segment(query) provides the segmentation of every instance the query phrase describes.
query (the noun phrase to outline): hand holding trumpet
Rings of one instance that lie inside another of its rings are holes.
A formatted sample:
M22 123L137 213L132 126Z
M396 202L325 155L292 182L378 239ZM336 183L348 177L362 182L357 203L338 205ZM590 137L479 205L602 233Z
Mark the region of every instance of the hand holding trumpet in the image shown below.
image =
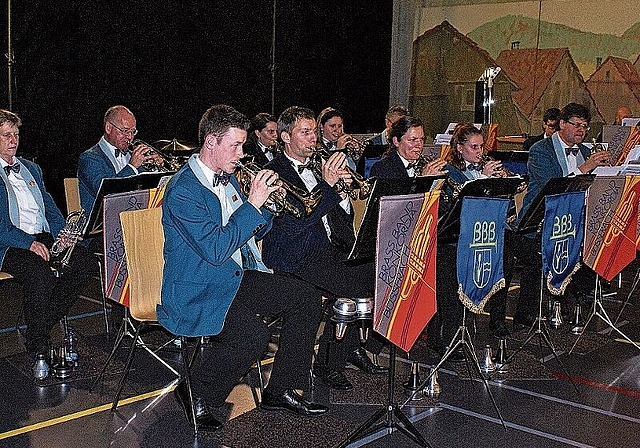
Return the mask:
M597 167L602 166L611 166L612 160L611 155L607 150L602 150L593 152L587 160L581 165L577 168L583 173L588 173Z
M335 152L327 159L322 159L322 176L329 186L334 187L337 182L341 179L345 182L351 182L352 178L352 174L345 168L347 165L347 160L346 155L342 152Z
M141 167L142 165L153 164L157 166L161 166L164 164L164 160L162 158L153 148L149 146L145 143L139 141L132 143L131 156L129 163L131 165L137 169Z
M504 168L502 161L498 160L487 159L482 169L482 173L488 177L507 177L508 173Z
M272 194L277 191L284 197L286 194L286 190L281 187L277 173L271 170L262 169L255 175L251 181L251 185L247 200L258 209L264 205Z

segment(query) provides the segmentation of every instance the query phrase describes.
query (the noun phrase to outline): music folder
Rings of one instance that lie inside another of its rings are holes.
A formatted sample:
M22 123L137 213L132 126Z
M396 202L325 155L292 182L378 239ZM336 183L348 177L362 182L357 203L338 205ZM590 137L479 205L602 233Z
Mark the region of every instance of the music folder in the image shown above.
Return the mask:
M158 187L163 177L170 176L175 173L167 172L146 172L133 176L121 178L108 178L102 179L100 187L83 233L83 238L85 239L101 235L103 231L103 200L106 195L133 191L154 188Z
M364 213L359 228L354 245L347 259L349 261L372 259L375 255L376 247L378 219L379 213L379 201L382 196L393 196L429 192L435 180L445 179L446 175L440 176L420 176L413 178L376 178L371 192L367 200Z
M529 208L519 223L516 233L526 233L537 232L541 230L541 224L544 220L545 206L544 197L568 192L583 191L587 190L592 183L596 176L592 174L584 174L575 176L550 179L532 202Z
M438 224L438 237L439 241L448 242L457 242L460 231L460 216L462 204L462 199L467 196L478 197L506 198L512 199L524 181L521 177L513 176L515 177L491 177L469 181L464 184L458 193L455 201L447 213L440 218Z

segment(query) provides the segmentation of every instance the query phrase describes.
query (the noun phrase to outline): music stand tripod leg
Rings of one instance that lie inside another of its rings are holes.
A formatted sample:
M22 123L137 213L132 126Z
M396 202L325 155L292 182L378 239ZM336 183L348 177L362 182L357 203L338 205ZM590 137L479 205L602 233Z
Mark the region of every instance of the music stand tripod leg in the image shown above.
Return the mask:
M463 307L462 325L458 329L452 339L448 349L435 367L431 371L428 376L424 379L418 388L402 405L402 407L412 400L414 395L417 391L425 388L431 378L457 349L461 346L465 352L466 364L471 380L472 378L468 358L474 362L470 363L475 366L475 370L482 381L504 429L506 430L506 425L489 386L487 379L483 376L479 366L479 362L475 353L475 350L471 341L471 337L466 326L466 307Z
M628 304L632 295L635 291L640 281L640 267L638 267L636 271L634 279L631 287L626 299L618 313L614 322L616 326L624 310Z
M602 303L602 292L600 278L599 276L596 276L596 285L594 297L595 303L593 307L597 309L594 314L600 318L611 330L614 330L628 342L638 349L640 350L640 346L636 342L632 341L629 337L618 328L614 324L611 320Z
M423 447L431 448L431 445L426 441L408 418L404 415L399 407L394 401L394 386L396 363L396 345L390 342L389 357L388 388L387 393L387 403L359 427L348 436L346 440L340 443L336 448L346 448L349 444L362 439L379 430L385 428L390 431L395 428L410 438L419 445ZM375 423L386 415L386 419L374 426ZM401 422L399 423L394 420L394 416Z
M541 269L540 284L539 304L538 315L534 323L528 332L528 336L520 346L505 362L509 364L535 336L538 335L541 355L540 361L544 364L544 355L542 351L542 341L545 343L559 365L564 374L572 383L576 392L579 392L576 384L571 377L563 363L558 356L554 346L551 341L551 339L542 314L542 309L544 285L544 274Z

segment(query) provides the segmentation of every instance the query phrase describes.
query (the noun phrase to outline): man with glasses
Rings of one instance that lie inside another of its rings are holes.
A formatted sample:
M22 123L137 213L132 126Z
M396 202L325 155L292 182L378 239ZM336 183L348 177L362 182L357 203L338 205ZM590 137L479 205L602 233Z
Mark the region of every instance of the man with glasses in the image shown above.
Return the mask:
M597 167L611 164L611 155L606 151L600 151L590 155L590 150L582 143L590 129L591 114L587 107L576 103L569 103L561 111L559 117L559 129L553 135L538 142L530 148L527 166L529 182L517 223L526 213L535 198L550 179L590 173ZM513 322L515 330L532 325L537 314L541 272L540 238L537 234L517 235L517 243L510 246L519 248L517 254L523 267L520 286L520 294Z
M137 132L136 125L136 118L126 106L118 105L108 109L104 116L104 134L98 143L80 155L78 166L79 191L82 208L89 214L95 201L102 179L107 178L133 176L145 171L144 164L152 160L160 165L164 162L158 154L148 154L151 148L145 145L137 145L132 150L130 146Z
M542 122L543 131L541 134L529 137L523 143L523 150L528 151L533 145L539 141L552 135L556 131L558 130L558 121L561 110L557 108L550 108L545 111L543 115L543 124Z

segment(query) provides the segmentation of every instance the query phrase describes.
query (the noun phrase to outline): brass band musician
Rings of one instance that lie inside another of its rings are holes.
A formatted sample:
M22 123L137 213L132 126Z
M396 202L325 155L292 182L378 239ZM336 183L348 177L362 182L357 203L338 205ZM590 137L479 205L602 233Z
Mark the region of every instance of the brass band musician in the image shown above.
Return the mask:
M264 166L267 163L272 160L279 150L278 143L277 120L274 116L268 113L258 113L251 121L251 126L248 132L247 140L243 146L243 150L245 154L254 157L254 162L260 166Z
M272 230L264 238L263 252L265 263L277 272L290 273L318 287L331 297L364 298L373 297L374 281L374 262L351 265L344 262L355 240L353 228L353 212L347 193L334 190L339 179L350 180L350 173L346 168L346 155L339 151L334 152L327 160L323 161L321 178L315 178L315 171L308 166L316 144L314 112L304 107L293 106L282 112L278 120L279 135L284 144L284 151L266 166L278 173L281 178L303 189L310 191L322 191L323 195L320 204L309 216L298 218L284 215L275 219ZM373 363L359 343L356 328L349 328L341 343L334 344L333 325L326 323L313 369L315 375L332 389L347 390L354 387L342 373L348 362L368 373L377 374L385 373L387 369ZM366 347L375 354L380 352L383 344L372 335L367 342Z
M96 264L91 262L91 256L83 247L77 247L72 253L68 265L62 275L56 276L50 265L50 252L54 239L65 225L65 219L44 186L42 170L37 164L16 155L18 149L21 120L16 114L6 110L0 110L0 216L0 269L10 274L22 284L23 307L26 326L26 347L28 355L32 357L40 355L49 356L51 330L77 299L77 294L88 282L93 272L86 267ZM73 243L67 240L59 244L66 246Z

